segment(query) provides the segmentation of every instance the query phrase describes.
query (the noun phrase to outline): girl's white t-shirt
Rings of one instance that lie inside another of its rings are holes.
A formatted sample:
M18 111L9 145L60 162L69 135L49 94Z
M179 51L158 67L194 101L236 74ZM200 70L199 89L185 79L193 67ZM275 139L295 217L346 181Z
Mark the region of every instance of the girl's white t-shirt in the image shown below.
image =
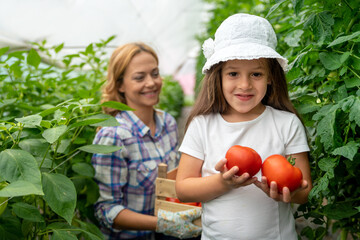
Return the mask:
M227 151L232 145L239 145L249 147L258 152L263 161L269 156L275 154L286 155L309 151L305 130L301 122L295 114L279 110L266 106L265 110L260 116L253 120L245 122L231 123L225 121L220 114L214 114L198 116L193 119L187 130L179 151L203 160L202 175L204 177L219 173L215 169L215 165L220 159L224 158ZM295 228L295 223L290 204L275 201L267 196L262 190L252 185L235 189L213 200L202 203L203 210L202 221L202 240L213 239L229 240L240 239L273 240L277 239L288 240L297 239ZM261 170L255 175L260 181L261 177Z

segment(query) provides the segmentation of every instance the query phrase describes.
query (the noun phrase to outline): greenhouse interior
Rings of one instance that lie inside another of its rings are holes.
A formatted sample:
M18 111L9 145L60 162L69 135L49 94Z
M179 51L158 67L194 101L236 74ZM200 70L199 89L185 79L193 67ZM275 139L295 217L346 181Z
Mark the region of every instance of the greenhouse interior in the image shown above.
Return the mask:
M74 0L50 1L0 0L0 240L35 239L142 239L147 240L206 239L268 239L351 240L360 239L360 78L360 0L184 0L180 1L170 0Z

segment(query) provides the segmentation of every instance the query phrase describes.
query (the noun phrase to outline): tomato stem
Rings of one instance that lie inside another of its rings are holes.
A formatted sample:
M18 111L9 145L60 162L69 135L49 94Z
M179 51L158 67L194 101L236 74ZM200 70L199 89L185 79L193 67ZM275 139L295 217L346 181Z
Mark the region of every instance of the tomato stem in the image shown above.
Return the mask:
M295 162L296 158L294 158L290 155L287 159L289 163L293 166L295 165Z

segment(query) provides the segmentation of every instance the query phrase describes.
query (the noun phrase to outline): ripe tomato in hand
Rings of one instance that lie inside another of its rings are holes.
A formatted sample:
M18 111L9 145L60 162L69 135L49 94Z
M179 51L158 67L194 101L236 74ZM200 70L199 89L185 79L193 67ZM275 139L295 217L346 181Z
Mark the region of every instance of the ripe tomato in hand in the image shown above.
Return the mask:
M291 192L300 187L302 178L302 173L300 169L292 165L285 157L281 155L276 154L268 157L264 162L261 169L262 171L262 175L266 177L268 185L274 180L277 184L279 192L282 192L283 187L288 187Z
M250 177L254 176L260 169L262 164L262 161L260 156L256 151L251 148L238 145L233 145L235 146L230 147L226 154L225 158L227 159L226 168L230 169L235 166L239 167L239 171L235 174L239 176L246 172L249 173Z

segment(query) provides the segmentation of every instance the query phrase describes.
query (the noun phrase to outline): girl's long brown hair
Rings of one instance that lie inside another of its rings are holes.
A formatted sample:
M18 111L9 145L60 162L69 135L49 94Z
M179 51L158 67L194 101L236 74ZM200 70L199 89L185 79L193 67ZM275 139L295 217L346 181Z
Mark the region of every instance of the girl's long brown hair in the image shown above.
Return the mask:
M117 101L126 104L126 100L124 94L119 92L119 89L123 83L123 77L126 70L129 64L133 57L141 52L145 52L149 53L156 59L157 63L159 63L157 54L155 52L152 48L144 43L140 42L135 42L133 43L128 43L121 46L114 50L110 59L108 68L107 79L106 83L102 91L102 102L111 101ZM115 116L120 110L109 108L103 108L104 112L110 115Z
M225 99L222 89L222 82L221 73L224 62L220 62L207 71L202 82L202 86L197 98L187 120L185 130L186 130L193 118L199 115L205 115L213 113L219 113L221 114L226 112L229 106ZM270 106L276 109L288 111L298 115L298 114L289 97L287 83L284 71L276 59L266 59L266 61L269 73L270 82L265 96L262 101L263 104Z

